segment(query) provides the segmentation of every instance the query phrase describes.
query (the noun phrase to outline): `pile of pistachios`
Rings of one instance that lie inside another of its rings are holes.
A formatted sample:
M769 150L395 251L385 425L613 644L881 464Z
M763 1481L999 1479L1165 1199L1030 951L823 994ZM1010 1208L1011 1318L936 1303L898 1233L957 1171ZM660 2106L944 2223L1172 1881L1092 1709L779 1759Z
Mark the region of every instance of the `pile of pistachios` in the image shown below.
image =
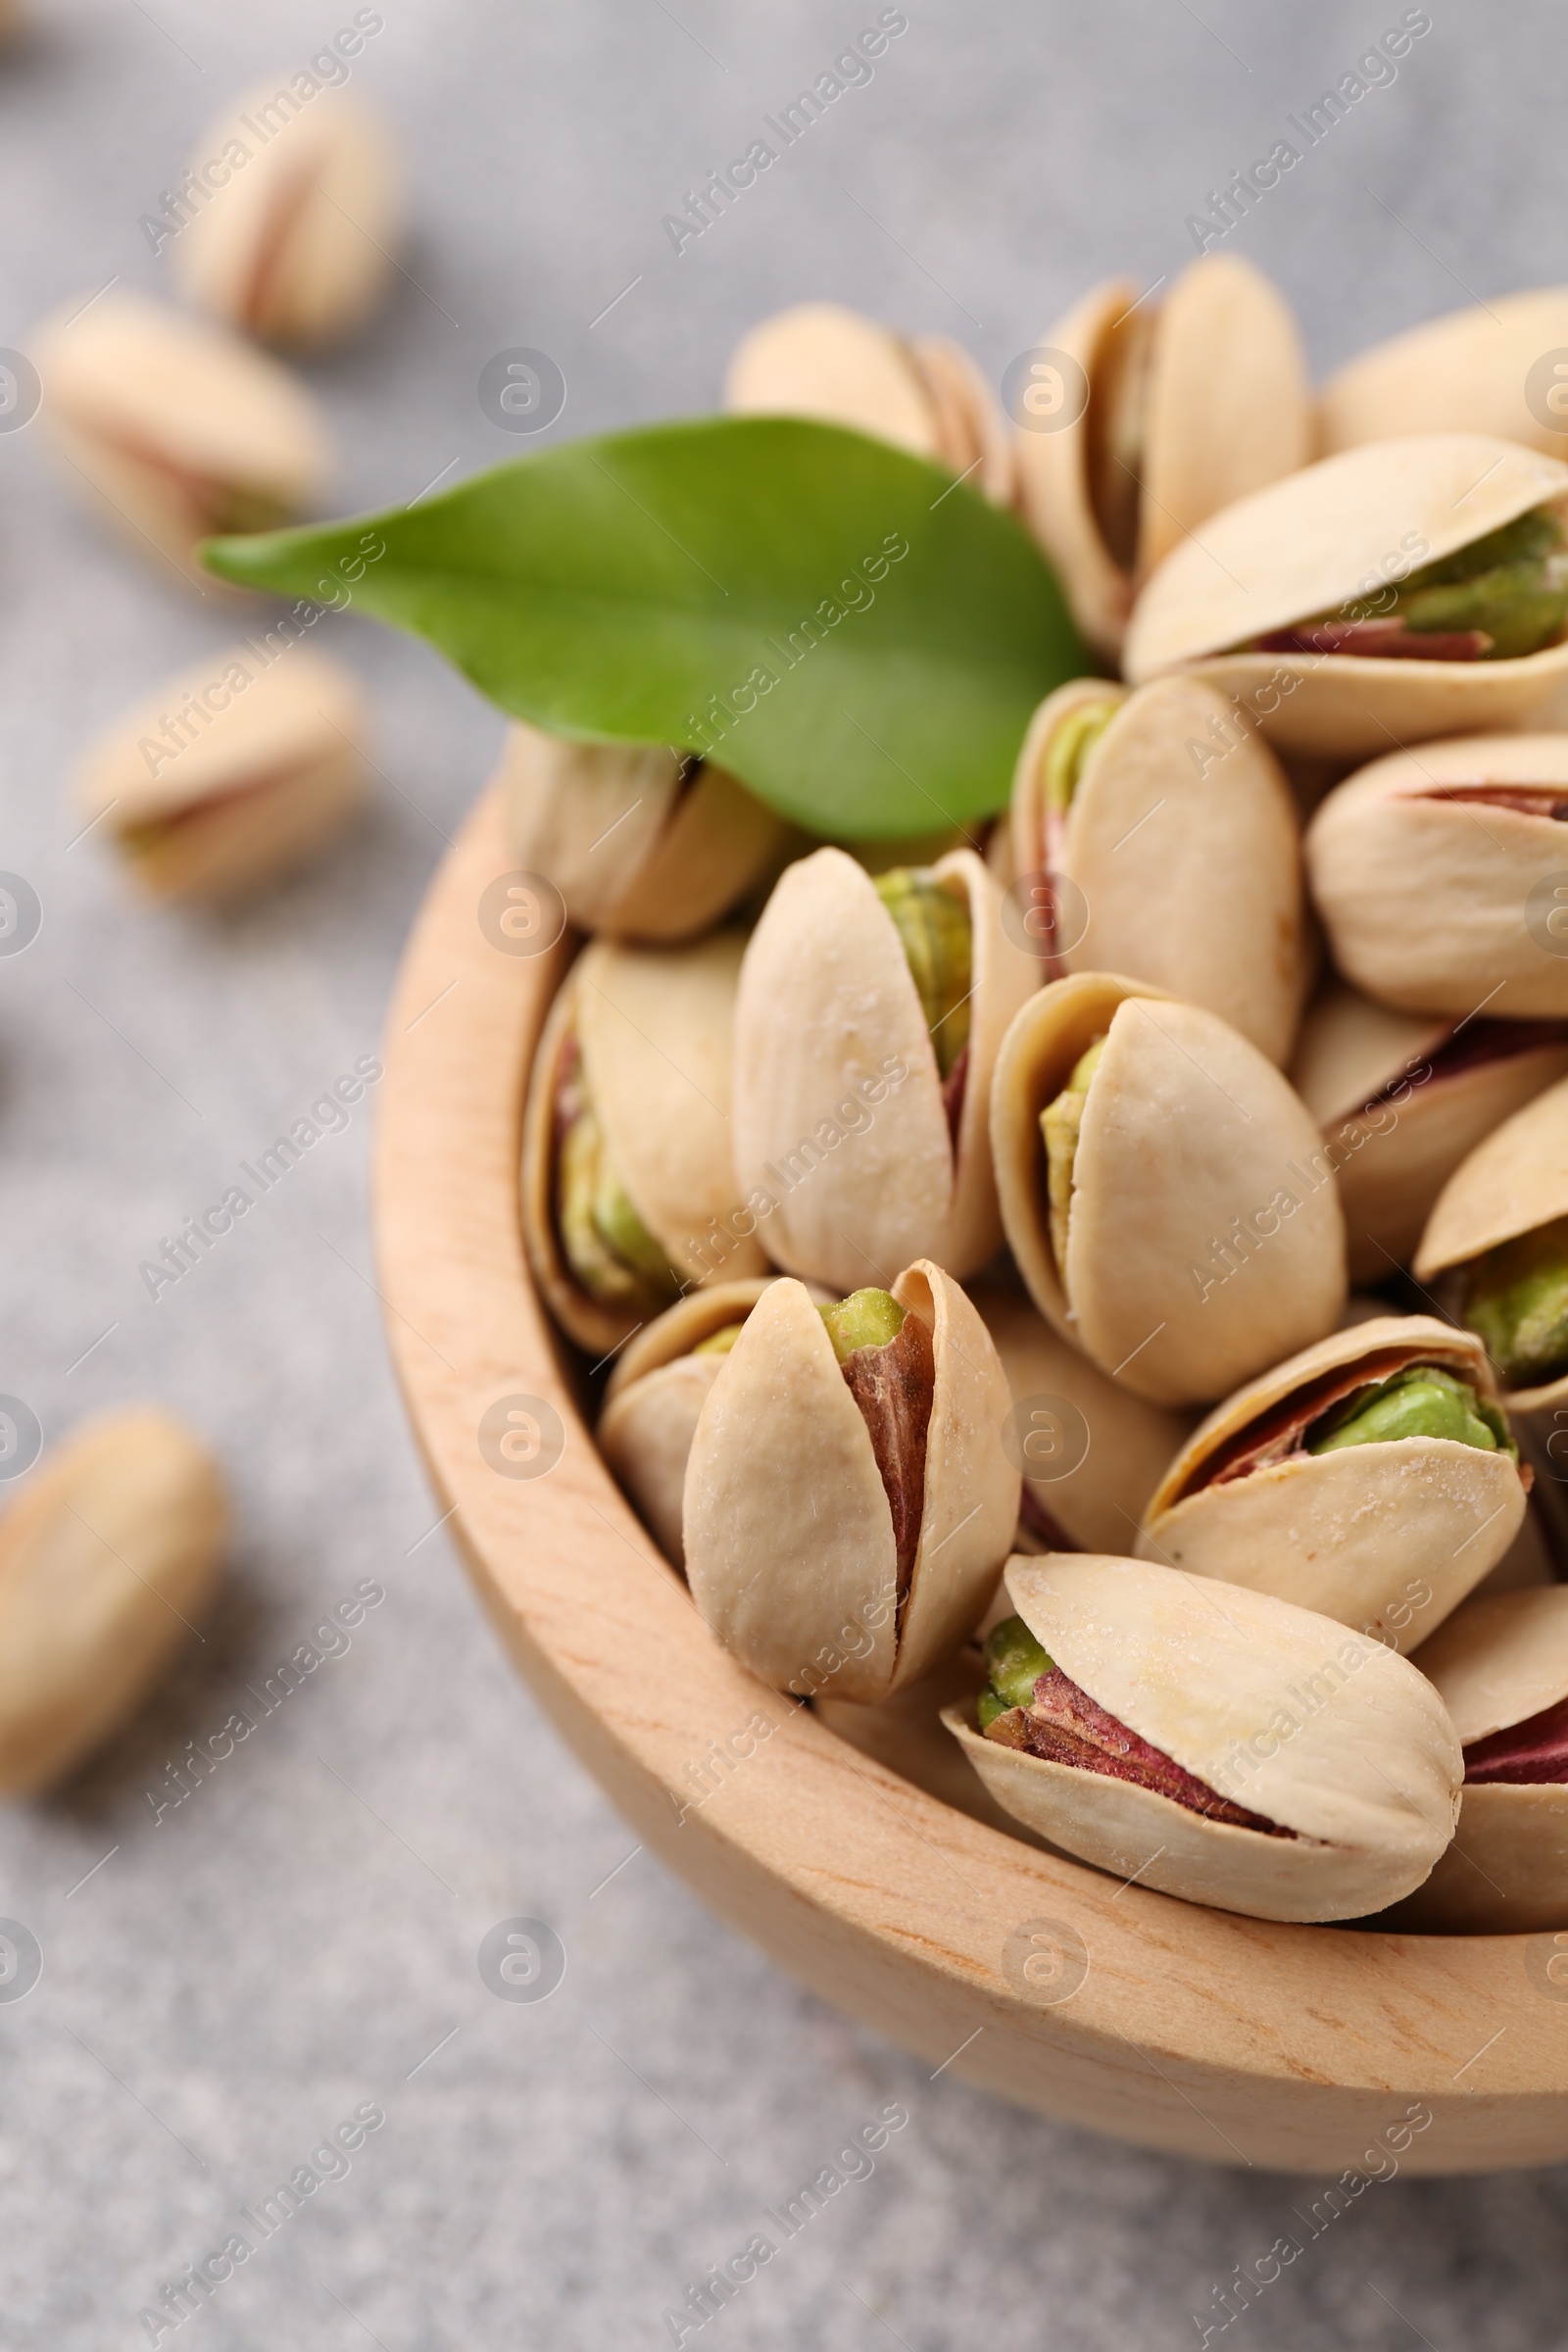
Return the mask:
M399 233L398 167L388 131L358 96L332 81L384 20L365 9L308 70L267 81L206 127L187 172L140 226L192 308L183 312L116 286L63 303L27 341L41 389L41 422L69 483L167 581L181 582L206 598L230 595L197 561L198 546L214 532L263 529L298 518L318 503L332 464L324 418L305 382L257 341L307 353L362 327L387 285ZM352 602L353 575L321 580L314 597L161 686L110 727L86 755L75 785L82 830L99 827L143 890L158 899L233 899L293 868L339 833L367 797L366 711L356 679L309 640L324 612Z
M167 212L144 220L154 250L177 239L172 259L192 311L183 313L109 287L64 304L28 342L41 389L41 418L67 478L160 572L209 596L227 594L195 561L209 532L286 519L316 501L328 471L327 440L314 399L290 371L244 337L314 348L362 324L384 286L397 234L396 171L386 130L329 76L384 21L366 9L306 71L271 79L208 127ZM138 1403L86 1423L51 1448L0 1516L0 1798L37 1795L78 1770L143 1704L214 1601L232 1515L223 1471L202 1439L158 1405ZM349 601L347 581L177 676L125 715L85 756L77 781L81 832L102 828L139 883L157 899L228 898L283 873L335 835L366 797L365 703L353 675L304 639L328 604ZM0 2L0 40L18 29L18 12ZM6 1448L18 1469L19 1430L5 1418Z
M993 1822L1147 1888L1271 1919L1500 1931L1568 1926L1568 1561L1558 1543L1568 1429L1568 731L1551 733L1551 696L1568 685L1568 433L1527 388L1539 355L1568 342L1568 292L1520 296L1419 331L1350 365L1314 399L1289 308L1248 264L1218 255L1195 264L1156 308L1128 280L1096 289L1044 338L1032 373L1054 389L1009 426L967 355L816 303L764 321L734 355L728 407L823 418L910 449L1020 515L1052 563L1098 669L1048 698L1021 745L1008 811L991 828L903 843L820 842L789 829L710 757L568 742L514 724L499 776L516 865L551 879L587 944L568 967L537 1048L524 1115L521 1226L538 1290L578 1359L605 1458L711 1632L748 1669L875 1755Z

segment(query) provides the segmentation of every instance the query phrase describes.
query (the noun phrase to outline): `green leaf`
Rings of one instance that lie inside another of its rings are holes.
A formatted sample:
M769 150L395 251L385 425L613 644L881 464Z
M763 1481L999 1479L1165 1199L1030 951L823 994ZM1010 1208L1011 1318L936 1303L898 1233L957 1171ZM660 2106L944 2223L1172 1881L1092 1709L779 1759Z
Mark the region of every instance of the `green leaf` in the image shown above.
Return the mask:
M211 568L243 585L342 604L341 564L358 607L427 638L506 711L567 737L675 745L710 753L778 810L828 837L883 837L973 822L1005 806L1013 764L1030 713L1044 696L1086 664L1055 580L1021 526L936 466L857 433L801 419L740 417L671 423L551 448L502 466L423 504L350 522L207 543ZM360 547L368 533L385 552L367 564Z

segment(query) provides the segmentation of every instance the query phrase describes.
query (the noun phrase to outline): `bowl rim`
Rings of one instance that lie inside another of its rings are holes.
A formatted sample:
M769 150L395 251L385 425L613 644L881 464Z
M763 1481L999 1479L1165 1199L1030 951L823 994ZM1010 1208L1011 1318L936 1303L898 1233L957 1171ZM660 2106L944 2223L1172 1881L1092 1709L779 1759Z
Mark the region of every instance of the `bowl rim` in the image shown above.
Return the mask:
M482 916L517 871L494 788L483 794L437 870L406 949L387 1018L373 1185L377 1256L391 1350L416 1438L448 1527L510 1653L566 1740L654 1852L798 1980L933 2064L1013 2101L1152 2147L1255 2168L1456 2173L1543 2163L1568 2156L1568 2003L1544 1969L1568 1936L1446 1936L1267 1923L1192 1906L1023 1843L943 1803L840 1738L808 1708L757 1684L712 1639L601 1462L522 1256L517 1177L524 1076L549 1002L578 944L569 932L532 954ZM479 1448L485 1412L521 1395L558 1416L563 1446L549 1471L494 1469ZM640 1672L610 1713L602 1704L601 1644L587 1630L603 1613L625 1630Z

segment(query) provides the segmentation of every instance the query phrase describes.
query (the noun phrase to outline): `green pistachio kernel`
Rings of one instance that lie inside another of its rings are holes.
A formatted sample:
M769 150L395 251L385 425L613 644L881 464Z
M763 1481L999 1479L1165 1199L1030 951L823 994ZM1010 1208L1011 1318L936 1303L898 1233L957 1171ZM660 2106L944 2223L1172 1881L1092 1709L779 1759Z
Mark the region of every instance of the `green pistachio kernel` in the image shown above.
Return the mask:
M585 1292L600 1302L641 1312L656 1311L679 1296L682 1281L638 1217L615 1170L596 1111L583 1095L579 1078L580 1106L563 1136L558 1173L558 1220L562 1243L571 1271Z
M205 506L206 521L217 535L253 533L280 527L289 520L289 511L272 493L237 484L214 484Z
M1065 1088L1041 1113L1040 1124L1048 1160L1048 1200L1053 1253L1059 1273L1064 1273L1075 1158L1087 1094L1107 1039L1103 1035L1095 1041L1074 1065Z
M742 1322L738 1321L719 1328L696 1345L690 1352L697 1355L726 1355L734 1347L744 1327Z
M1568 616L1568 572L1562 527L1556 515L1544 507L1528 513L1413 574L1400 584L1393 611L1411 630L1421 633L1478 629L1493 637L1489 660L1523 658L1557 639Z
M171 819L148 819L140 823L125 826L117 835L118 846L124 856L134 858L146 856L159 847L172 829Z
M972 979L972 928L966 900L955 886L936 880L928 869L896 867L875 878L875 888L899 932L934 1046L940 1077L947 1080L969 1039Z
M1568 1371L1568 1218L1560 1218L1488 1250L1469 1267L1462 1319L1481 1337L1506 1384L1513 1389L1543 1385Z
M818 1308L841 1366L859 1348L885 1346L898 1336L906 1318L906 1309L887 1291L871 1288L857 1291L840 1302Z
M984 1652L989 1685L979 1700L980 1729L984 1732L1000 1713L1031 1703L1037 1679L1053 1670L1054 1661L1030 1632L1022 1617L1013 1616L997 1625L986 1639Z
M1064 814L1071 805L1090 753L1121 708L1119 701L1088 702L1071 710L1052 736L1047 751L1044 773L1045 804L1049 810Z
M1359 1389L1324 1418L1306 1438L1305 1450L1312 1455L1358 1445L1395 1442L1415 1437L1447 1439L1485 1450L1517 1451L1502 1413L1468 1384L1445 1368L1426 1364L1406 1366L1386 1380Z

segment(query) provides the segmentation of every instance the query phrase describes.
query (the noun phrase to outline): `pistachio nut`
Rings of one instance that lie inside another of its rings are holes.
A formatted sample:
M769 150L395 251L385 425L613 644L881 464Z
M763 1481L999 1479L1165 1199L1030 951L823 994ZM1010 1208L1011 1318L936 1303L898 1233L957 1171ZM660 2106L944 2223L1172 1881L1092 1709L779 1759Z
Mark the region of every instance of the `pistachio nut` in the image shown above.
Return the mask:
M683 1498L687 1579L704 1621L749 1669L777 1689L869 1703L883 1700L951 1655L978 1620L993 1590L1016 1521L1019 1481L1003 1448L1007 1384L984 1326L956 1282L926 1259L905 1268L890 1292L860 1291L837 1306L818 1307L802 1282L780 1279L757 1302L707 1394L692 1445Z
M546 875L560 891L570 919L578 928L658 942L681 940L707 929L776 873L794 837L789 827L725 770L710 761L659 747L577 743L516 721L509 729L498 773L509 839L520 867Z
M1121 1557L1050 1555L1007 1563L1004 1582L1017 1613L988 1638L991 1687L977 1706L950 1708L945 1719L998 1801L1040 1836L1126 1881L1223 1909L1280 1921L1326 1921L1360 1917L1408 1893L1426 1878L1452 1836L1462 1771L1458 1740L1435 1690L1405 1659L1327 1618L1265 1593Z
M1547 371L1542 397L1534 402L1526 394L1533 368L1568 346L1568 289L1557 287L1519 292L1429 320L1381 343L1348 363L1322 387L1317 410L1322 453L1416 433L1458 431L1486 433L1568 459L1568 416L1561 416L1551 395L1559 397L1561 380Z
M1470 1151L1505 1118L1568 1071L1568 1030L1540 1020L1494 1019L1487 1014L1463 1020L1398 1011L1362 996L1340 979L1330 978L1307 1011L1289 1077L1318 1124L1338 1177L1348 1235L1351 1282L1379 1282L1409 1261L1443 1185Z
M1432 1317L1385 1315L1333 1334L1241 1389L1211 1413L1177 1455L1147 1504L1138 1556L1266 1592L1326 1615L1405 1653L1422 1642L1502 1557L1522 1527L1528 1482L1481 1342Z
M1061 687L1042 705L1029 728L1015 771L1009 809L1015 871L1062 875L1076 887L1083 913L1081 936L1042 940L1050 977L1071 970L1120 970L1220 1015L1277 1063L1287 1059L1299 1016L1309 963L1303 931L1298 820L1289 783L1266 742L1203 682L1173 676L1132 692L1101 680L1081 679Z
M255 646L243 642L210 658L119 720L88 753L77 777L76 797L83 823L102 826L139 883L159 898L227 896L251 888L308 858L345 825L364 800L368 773L360 748L368 727L360 686L347 671L309 647L295 645L267 663Z
M50 1454L0 1519L0 1795L28 1795L60 1781L106 1741L139 1706L211 1600L229 1526L223 1479L207 1447L182 1424L161 1409L141 1406L85 1425Z
M1434 1685L1452 1721L1463 1748L1464 1782L1455 1840L1425 1885L1387 1924L1441 1933L1521 1934L1568 1928L1568 1587L1475 1594L1416 1654L1415 1662Z
M685 948L654 949L595 940L579 956L557 995L537 1048L524 1113L521 1165L521 1230L533 1275L553 1314L573 1341L596 1357L609 1352L696 1285L762 1274L767 1264L757 1238L758 1207L743 1208L731 1172L730 1079L735 989L744 942L739 932L719 932Z
M197 306L242 331L281 344L316 347L347 336L361 327L386 287L400 231L399 172L391 135L376 113L343 89L318 91L305 107L269 82L208 127L183 192L194 209L179 234L175 255L182 291Z
M1269 279L1237 256L1200 258L1182 272L1162 305L1150 304L1132 278L1114 278L1091 290L1042 340L1082 369L1089 395L1081 416L1049 429L1020 429L1014 441L1023 512L1060 578L1081 631L1102 657L1117 655L1138 586L1172 549L1217 511L1304 465L1311 454L1311 399L1300 338L1290 310Z
M596 1435L598 1448L667 1560L683 1568L682 1494L691 1443L703 1402L748 1315L768 1286L768 1277L757 1277L693 1291L632 1338L618 1355L607 1388Z
M1344 1225L1335 1186L1310 1116L1275 1066L1217 1015L1117 975L1079 973L1050 984L1019 1010L1001 1047L992 1091L992 1143L1004 1228L1031 1296L1045 1318L1112 1378L1157 1404L1207 1402L1332 1329L1346 1298Z
M962 348L941 337L906 339L842 306L811 301L773 315L749 331L731 357L725 379L724 406L730 413L801 416L838 424L892 443L966 478L996 505L1012 502L1014 474L1010 442L1000 411L982 371Z
M1519 725L1568 677L1568 556L1562 522L1568 465L1481 433L1423 434L1340 452L1236 503L1170 553L1142 593L1127 630L1124 670L1134 684L1177 668L1202 677L1240 704L1280 749L1348 760L1368 759L1401 743Z
M768 1250L786 1269L845 1289L927 1253L960 1279L988 1261L1002 1240L986 1121L992 1069L1003 1033L1039 977L1036 960L1003 928L1003 890L973 851L953 852L929 868L895 868L874 880L845 852L827 847L785 869L747 947L736 1009L735 1155L741 1193L770 1200Z
M1152 1404L1103 1373L1062 1338L1013 1286L990 1279L969 1285L969 1294L997 1348L1012 1396L1010 1456L1023 1475L1015 1546L1015 1551L1112 1551L1135 1534L1141 1511L1193 1429L1193 1416Z
M224 330L181 317L133 295L113 290L49 320L39 329L31 353L43 386L43 414L60 455L116 522L210 595L215 581L195 561L198 542L215 533L260 530L286 522L314 503L324 479L328 449L313 399L288 371Z
M1509 1117L1472 1151L1444 1186L1425 1227L1412 1266L1418 1283L1441 1281L1446 1300L1488 1348L1509 1411L1529 1413L1568 1403L1568 1080L1560 1080Z
M1489 1017L1568 1017L1568 961L1552 932L1531 916L1544 895L1547 923L1556 917L1551 884L1568 875L1568 734L1465 736L1379 759L1331 791L1311 818L1304 844L1310 887L1339 967L1367 994L1411 1012L1471 1015L1484 1004Z

